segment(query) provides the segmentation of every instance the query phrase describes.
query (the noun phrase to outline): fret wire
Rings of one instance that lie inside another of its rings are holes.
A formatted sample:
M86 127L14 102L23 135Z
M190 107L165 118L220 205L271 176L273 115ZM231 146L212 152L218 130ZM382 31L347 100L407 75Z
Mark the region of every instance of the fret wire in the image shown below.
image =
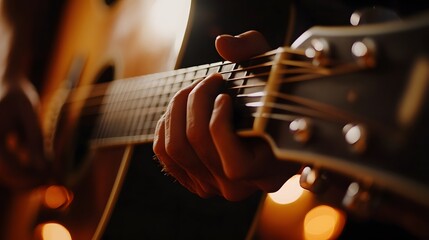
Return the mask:
M146 119L144 124L143 127L141 134L145 135L150 134L150 133L154 119L157 118L157 113L161 111L162 112L163 112L165 107L161 101L159 100L163 98L162 94L163 95L164 95L169 92L165 90L167 90L167 85L161 81L158 85L158 89L157 93L154 94L154 100L159 99L156 101L152 101L152 103L149 107L144 113L146 117L144 118ZM176 78L176 76L171 76L168 78L172 79L169 81L174 81L174 78ZM155 98L156 95L157 98Z
M150 104L150 109L157 108L159 100L158 101L160 95L163 91L165 87L166 78L162 78L164 79L159 79L157 80L157 84L154 92L152 100ZM146 115L146 120L143 126L143 135L145 135L149 133L150 125L154 118L154 115L152 114L148 114L150 113L149 111Z
M230 82L231 82L239 80L247 80L252 78L265 77L269 75L271 73L267 72L263 72L265 73L253 74L247 75L242 77L236 78L232 78L225 81Z
M143 81L135 80L137 87L135 85L134 87L139 90L134 91L134 95L135 97L132 102L134 102L133 108L131 109L132 113L131 121L130 126L127 132L127 135L130 135L135 128L135 127L138 123L140 116L141 111L143 111L143 102L145 98L139 97L148 91L147 90L148 81Z
M249 84L237 86L231 87L228 89L243 89L252 88L263 87L267 84L263 83L260 83L256 84Z
M234 70L237 64L230 62L224 62L226 63L222 64L220 70L219 68L219 73L221 74L223 78L227 80L227 79L231 78L232 74L233 74L233 70Z
M89 98L93 97L95 98L100 97L104 97L104 95L109 87L109 84L103 83L99 83L101 84L91 85L81 86L77 88L73 89L70 90L70 93L66 103L82 101L84 101L88 100L88 94L81 94L81 93L86 91L90 92L90 96Z
M218 73L223 74L224 74L240 72L252 70L257 70L261 68L267 67L271 67L273 63L274 62L266 62L266 63L255 65L248 67L238 67L229 71L223 71Z
M147 110L150 106L153 100L153 95L154 89L156 86L158 79L151 79L151 83L149 88L148 89L148 93L146 96L146 100L144 101L144 105L142 111L145 109ZM137 125L136 130L140 132L143 128L144 123L148 121L147 116L146 114L142 114L140 120Z
M207 71L206 76L208 76L214 73L219 73L221 66L224 63L222 62L217 62L215 63L209 64L209 67Z
M175 76L177 77L172 78L171 89L168 89L168 87L165 88L166 92L165 91L165 96L167 99L167 101L172 98L174 94L180 90L185 83L184 83L186 76L186 74L184 73L180 75Z
M128 81L128 86L125 93L124 92L125 97L121 107L122 111L121 116L121 121L119 122L123 123L121 128L122 132L120 135L128 135L128 133L132 120L133 109L135 101L133 101L133 97L135 96L136 92L135 90L134 92L135 86L135 80L132 80ZM129 90L131 89L132 91Z
M196 72L193 80L191 81L193 82L199 79L204 78L207 76L207 73L210 65L208 64L204 64L206 65L202 65L199 67L198 68Z
M247 81L247 79L245 78L249 73L248 71L243 69L240 65L236 64L234 67L230 77L227 80L228 89L230 89L229 91L233 90L235 91L235 95L242 93L244 88L241 88L237 90L232 87L237 86L243 86L248 84ZM233 81L231 81L231 79L236 79ZM239 80L237 79L241 79L241 81Z
M126 112L125 106L126 106L127 99L129 96L128 90L130 89L130 85L131 81L124 81L123 87L122 91L118 94L119 100L116 104L115 108L113 110L114 112L118 112L117 114L113 114L113 116L114 120L112 125L111 126L112 135L115 136L121 135L120 133L122 131L123 125L118 123L124 123L124 118L126 118L124 113ZM120 126L117 125L122 125Z
M192 83L198 79L197 74L199 69L200 68L196 67L193 72L188 72L185 74L184 79L179 86L179 89L176 90L179 90L191 85ZM171 94L169 95L173 95L176 93L174 92Z
M125 96L125 100L122 105L123 113L119 115L123 115L122 118L126 118L120 122L124 122L125 129L124 127L123 132L121 135L125 135L127 136L131 127L132 122L132 118L130 114L132 114L135 112L134 109L134 105L135 101L134 96L138 96L137 91L133 90L135 89L135 80L131 81L129 81L128 88L128 93L125 93L126 97Z
M115 96L113 93L114 90L113 85L103 85L108 87L107 88L105 96L102 101L102 104L100 108L100 113L105 112L108 114L100 114L101 118L100 116L98 119L97 129L95 129L95 134L101 138L105 136L107 136L107 123L111 113L110 110L113 106L108 102L112 99L109 98Z
M152 101L150 101L148 110L149 109L156 109L158 104L160 94L163 91L162 86L165 86L165 80L167 78L161 78L156 81L156 86L151 97ZM148 129L150 125L153 120L154 115L153 117L152 111L150 111L146 110L145 113L146 119L143 124L143 130L142 134L145 135L149 134Z
M123 104L127 106L125 107L124 108L124 114L126 118L125 123L126 127L123 134L124 135L128 136L136 117L137 117L138 101L134 100L141 94L141 89L140 91L136 91L139 85L138 84L139 81L135 79L130 79L129 82L130 87L128 88L132 90L128 92L128 96L126 100L127 102Z
M120 91L122 88L122 82L114 82L109 88L110 95L107 95L106 102L105 107L106 105L106 114L103 114L104 120L103 118L103 123L101 131L102 137L112 135L112 130L110 126L111 121L112 122L114 114L114 110L116 106L119 96L120 95L115 93ZM121 88L120 88L116 86L121 86Z

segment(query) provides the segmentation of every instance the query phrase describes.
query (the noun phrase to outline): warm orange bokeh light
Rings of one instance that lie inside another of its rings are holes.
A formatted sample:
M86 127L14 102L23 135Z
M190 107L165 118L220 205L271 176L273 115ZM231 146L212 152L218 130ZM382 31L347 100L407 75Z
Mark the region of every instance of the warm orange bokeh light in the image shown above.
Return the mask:
M44 202L45 206L52 209L56 209L58 208L69 204L72 198L71 194L69 192L65 187L54 185L47 187L44 194Z
M36 231L37 239L44 240L72 240L72 238L69 231L62 225L58 223L46 223L39 225L36 229Z
M287 181L285 183L278 191L273 193L269 193L268 196L275 202L279 204L288 204L294 202L298 199L299 199L302 194L304 189L300 186L299 179L300 181L300 175L294 175Z
M325 205L321 205L314 208L307 213L304 220L304 233L305 239L318 240L335 239L341 232L344 226L345 222L345 217L343 213L331 207Z
M264 240L279 239L304 239L303 234L303 227L305 214L315 206L315 202L314 195L310 192L302 188L299 183L300 175L293 175L277 192L268 194L260 211L258 222L256 237L258 239Z

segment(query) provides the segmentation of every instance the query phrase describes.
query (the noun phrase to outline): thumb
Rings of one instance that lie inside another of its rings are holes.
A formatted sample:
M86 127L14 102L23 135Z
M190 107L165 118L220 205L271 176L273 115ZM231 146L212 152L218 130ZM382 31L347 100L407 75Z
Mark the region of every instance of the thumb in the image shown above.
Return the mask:
M218 52L224 59L233 62L239 62L245 60L249 58L263 53L270 50L269 44L261 33L257 31L252 30L236 36L226 35L221 35L216 38L215 45Z

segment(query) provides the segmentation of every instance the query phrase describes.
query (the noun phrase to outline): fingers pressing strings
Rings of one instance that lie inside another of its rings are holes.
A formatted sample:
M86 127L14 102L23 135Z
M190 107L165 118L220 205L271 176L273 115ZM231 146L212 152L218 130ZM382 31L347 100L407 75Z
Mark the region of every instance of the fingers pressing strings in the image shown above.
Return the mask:
M170 166L181 170L181 172L186 173L185 179L188 181L192 181L194 190L202 197L208 197L219 194L214 178L209 170L204 165L195 153L192 147L189 143L186 136L186 111L185 111L187 99L189 93L197 83L195 83L190 86L183 89L176 93L162 118L158 123L157 128L158 135L156 140L154 143L154 151L172 176L175 173L170 173ZM188 184L188 188L193 187ZM180 182L180 179L176 179Z
M162 172L178 181L181 184L192 192L196 193L198 192L194 183L185 171L184 171L174 163L174 161L169 157L165 151L164 137L165 133L164 123L163 116L156 126L156 130L159 134L155 137L154 142L153 149L155 153L154 157L162 167Z

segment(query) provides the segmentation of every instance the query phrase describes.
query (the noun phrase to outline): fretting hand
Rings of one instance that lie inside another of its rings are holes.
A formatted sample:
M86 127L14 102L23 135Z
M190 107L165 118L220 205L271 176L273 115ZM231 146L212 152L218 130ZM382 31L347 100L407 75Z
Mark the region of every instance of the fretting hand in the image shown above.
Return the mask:
M232 120L233 116L230 96L221 92L224 81L220 74L213 74L202 80L195 83L181 90L172 98L165 113L157 125L153 149L165 171L189 190L204 198L219 195L233 201L242 200L256 191L261 190L268 192L277 190L290 176L298 171L298 167L291 167L291 164L276 160L268 144L260 139L239 137L233 127ZM223 35L218 37L215 44L219 54L226 60L238 62L268 51L269 47L265 39L259 32L250 31L237 36Z

